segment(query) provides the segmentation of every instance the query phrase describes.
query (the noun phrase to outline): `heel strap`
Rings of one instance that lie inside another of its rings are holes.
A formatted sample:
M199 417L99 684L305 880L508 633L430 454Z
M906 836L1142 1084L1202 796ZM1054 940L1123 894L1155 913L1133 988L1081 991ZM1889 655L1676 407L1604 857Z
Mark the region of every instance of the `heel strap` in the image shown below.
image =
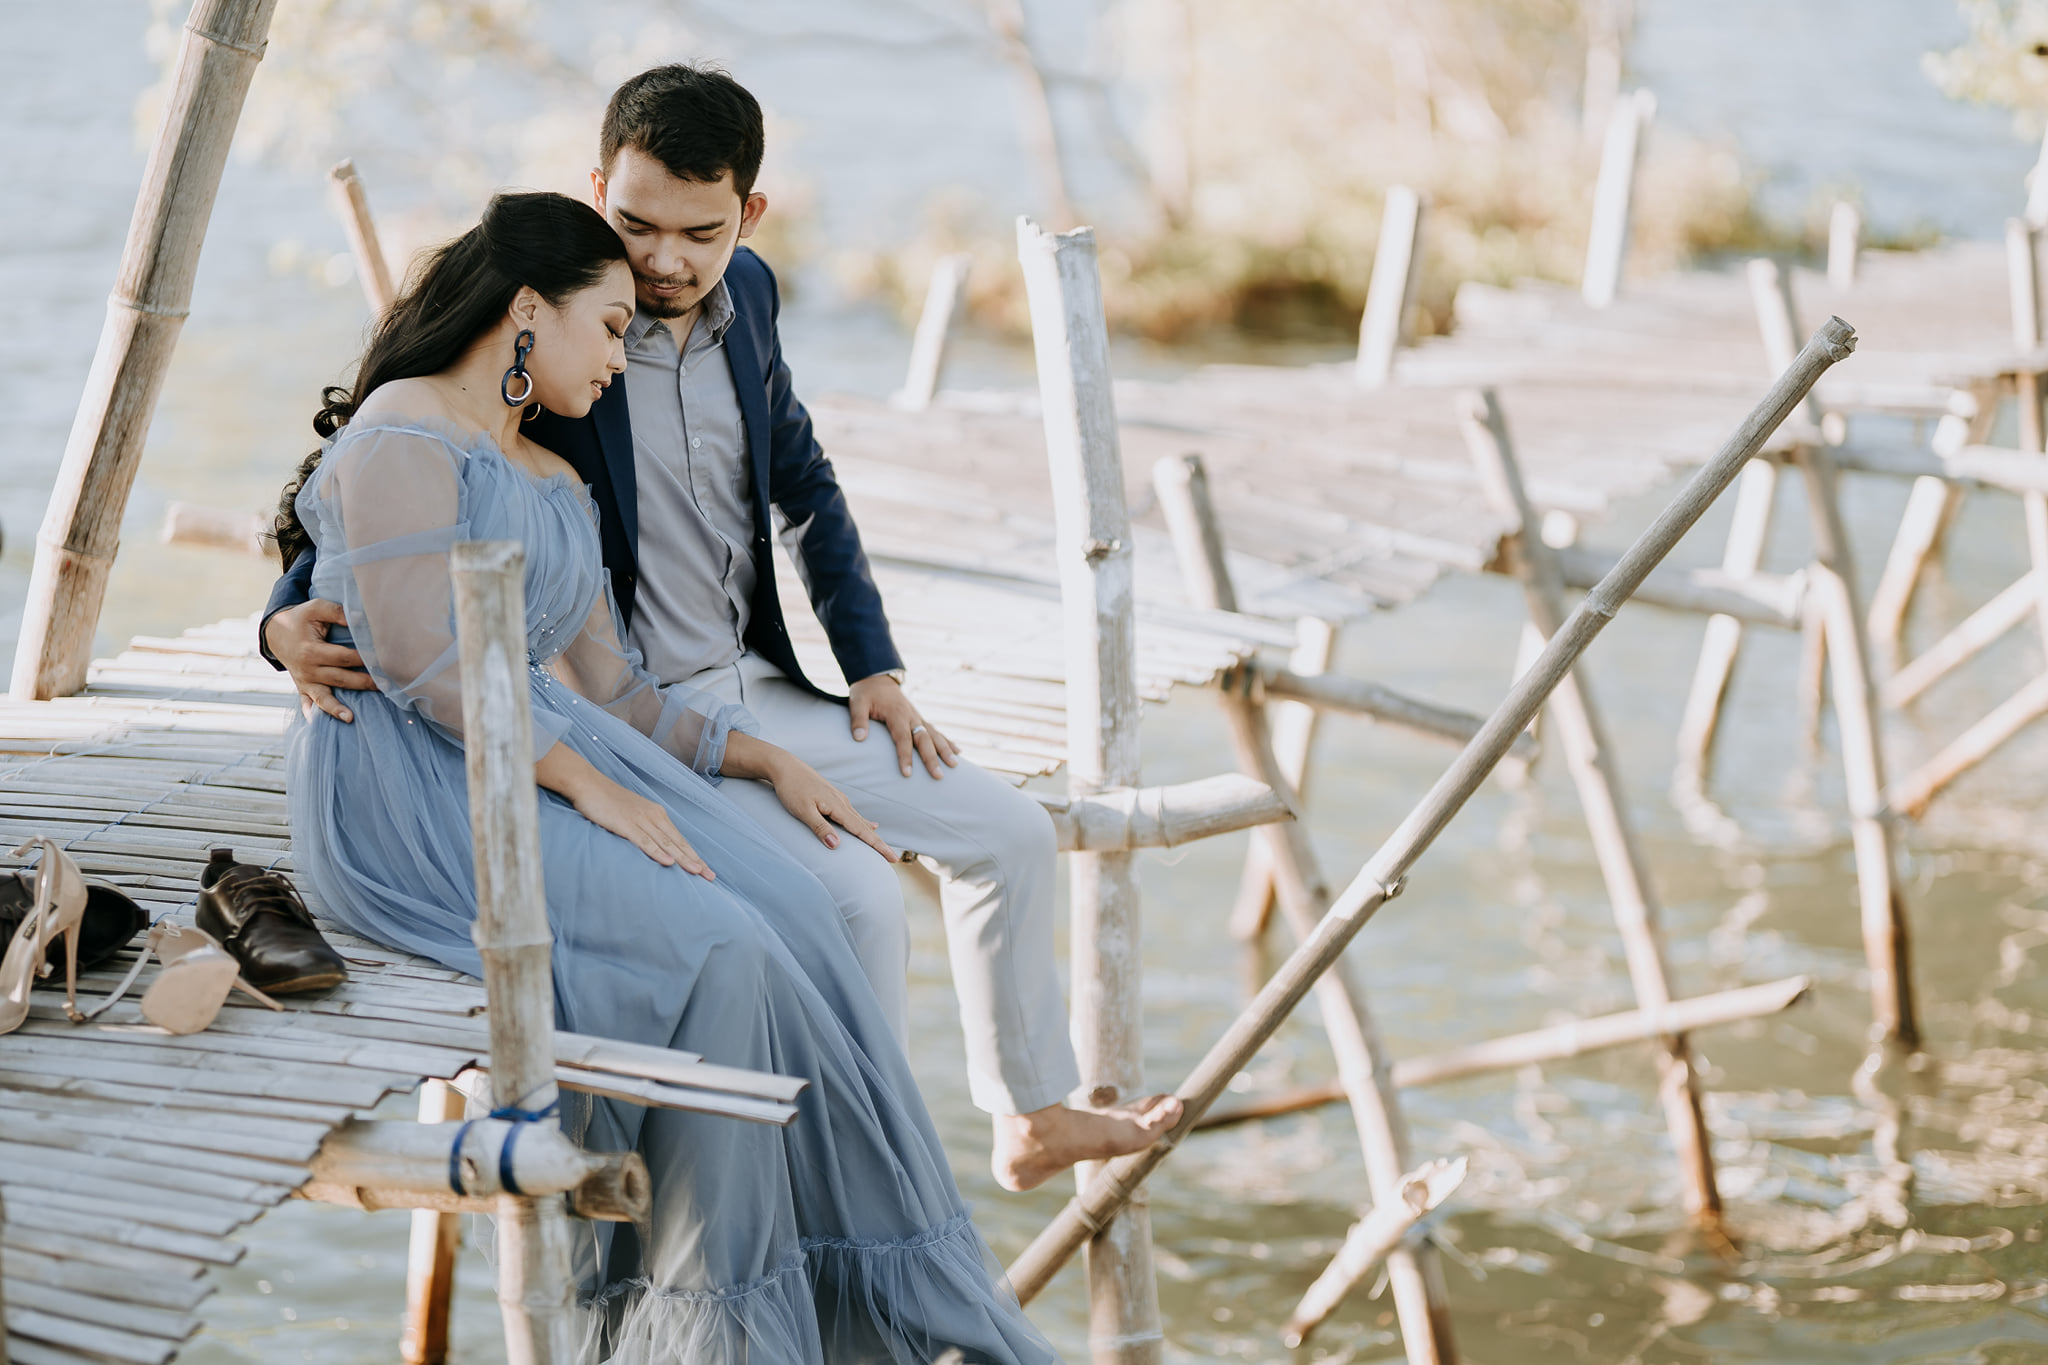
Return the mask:
M132 966L109 996L91 1009L73 1015L73 1022L82 1023L97 1018L119 1001L136 981L152 955L152 950L147 941L143 949Z

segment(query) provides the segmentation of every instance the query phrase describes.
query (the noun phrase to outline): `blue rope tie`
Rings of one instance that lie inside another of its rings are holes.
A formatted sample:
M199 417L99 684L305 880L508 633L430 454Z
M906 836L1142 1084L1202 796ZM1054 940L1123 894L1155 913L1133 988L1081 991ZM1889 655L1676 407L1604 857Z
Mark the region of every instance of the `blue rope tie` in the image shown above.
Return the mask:
M499 1169L501 1188L504 1192L517 1196L524 1196L514 1177L512 1162L514 1148L519 1134L525 1130L525 1126L555 1117L559 1110L559 1098L540 1110L524 1110L516 1104L495 1109L481 1117L512 1122L514 1126L508 1133L500 1152ZM468 1196L461 1174L461 1153L468 1131L481 1118L469 1118L459 1127L451 1148L449 1163L449 1182L451 1190L459 1196Z

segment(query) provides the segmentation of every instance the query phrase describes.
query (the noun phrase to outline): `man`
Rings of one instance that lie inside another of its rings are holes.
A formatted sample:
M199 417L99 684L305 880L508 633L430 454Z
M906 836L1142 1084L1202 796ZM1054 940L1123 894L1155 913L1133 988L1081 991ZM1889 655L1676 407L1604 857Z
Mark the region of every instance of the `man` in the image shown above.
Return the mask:
M1007 1189L1026 1190L1074 1163L1147 1147L1179 1116L1178 1100L1098 1114L1061 1103L1078 1082L1053 955L1055 848L1050 822L1034 801L959 757L957 747L924 722L901 688L903 669L849 511L780 355L777 284L767 265L740 243L757 229L768 203L753 187L765 148L761 112L753 97L722 71L675 64L639 74L615 91L604 118L593 201L629 247L638 310L626 336L628 369L584 420L540 414L527 430L588 480L599 512L604 555L630 640L653 675L746 704L770 740L804 759L847 794L890 845L915 850L941 869L943 910L976 1104L994 1116L993 1172ZM829 888L849 924L860 959L900 1037L907 1034L908 935L896 870L860 842L813 831L787 813L765 784L728 780L720 788ZM325 641L326 627L345 621L338 604L307 600L314 556L302 554L274 591L260 634L266 655L292 675L308 705L351 719L334 690L370 686L355 651ZM851 691L841 700L809 683L793 655L772 566L771 509Z

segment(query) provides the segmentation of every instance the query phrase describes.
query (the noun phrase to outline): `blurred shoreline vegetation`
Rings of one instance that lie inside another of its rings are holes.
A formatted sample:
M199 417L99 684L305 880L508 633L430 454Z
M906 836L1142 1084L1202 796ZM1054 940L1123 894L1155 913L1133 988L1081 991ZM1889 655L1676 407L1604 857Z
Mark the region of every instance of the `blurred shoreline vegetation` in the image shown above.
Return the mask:
M1013 337L1029 334L1009 215L1019 200L1045 224L1097 224L1107 308L1117 331L1169 343L1235 333L1333 343L1356 334L1388 186L1409 183L1429 200L1415 331L1446 332L1458 283L1579 279L1607 110L1622 90L1633 0L1070 0L881 0L870 14L710 0L620 0L597 13L555 0L296 0L279 6L238 135L238 152L316 171L347 154L362 167L392 268L470 224L488 193L502 186L550 188L585 197L599 114L613 85L657 61L726 57L744 75L747 55L796 41L869 62L895 48L1010 76L1000 100L1023 164L1012 203L937 189L893 241L837 243L817 229L809 186L776 151L790 131L765 92L771 153L762 184L775 206L754 245L783 266L817 263L854 296L873 296L914 317L938 255L965 250L976 258L966 306L977 321ZM1723 254L1801 248L1812 229L1766 223L1732 147L1693 140L1652 121L1638 173L1630 272L1652 273ZM278 243L272 267L346 283L350 263L329 243ZM152 48L167 70L189 0L153 0ZM146 128L156 105L147 95L136 112Z
M1504 286L1527 277L1576 283L1581 273L1606 116L1621 90L1630 0L1125 0L1102 10L1100 60L1134 109L1128 124L1102 133L1143 205L1137 214L1062 213L1063 192L1043 194L1047 219L1097 222L1106 306L1113 329L1167 343L1228 331L1337 342L1357 333L1388 187L1407 183L1428 201L1415 331L1448 332L1455 288L1466 279ZM1629 271L1651 274L1724 253L1797 249L1806 235L1765 222L1734 152L1651 124L1638 172ZM1029 334L1010 230L967 204L941 202L920 237L899 250L848 263L850 278L914 316L936 257L957 250L973 255L969 311L1008 334ZM1025 105L1034 79L1048 93L1073 80L1018 43ZM1037 152L1041 180L1051 183L1074 150L1058 142Z

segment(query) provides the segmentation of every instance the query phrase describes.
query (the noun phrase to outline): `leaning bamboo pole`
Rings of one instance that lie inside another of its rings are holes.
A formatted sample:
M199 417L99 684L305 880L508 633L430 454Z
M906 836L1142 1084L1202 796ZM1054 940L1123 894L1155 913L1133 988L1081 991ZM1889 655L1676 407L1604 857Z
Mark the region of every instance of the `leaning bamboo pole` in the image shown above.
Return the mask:
M77 692L83 685L124 513L162 383L188 308L203 239L242 103L263 49L275 0L197 0L187 20L168 99L143 179L107 316L38 540L12 677L12 693L17 700L44 700Z
M931 405L941 383L951 327L961 302L973 260L968 253L954 253L943 256L935 263L923 308L913 338L912 350L904 384L891 400L893 406L906 411L926 411Z
M373 314L380 317L389 308L395 297L394 282L377 234L364 187L352 159L344 159L329 170L330 186L335 208L343 223L357 268L357 272Z
M1359 1136L1373 1206L1388 1210L1400 1207L1413 1158L1409 1132L1392 1076L1392 1064L1372 1018L1363 984L1349 959L1340 959L1315 985L1317 1000ZM1155 488L1175 541L1191 600L1213 604L1236 601L1201 456L1190 454L1155 464ZM1400 1244L1384 1253L1404 1346L1411 1365L1450 1365L1458 1359L1441 1271L1433 1246ZM1330 890L1305 826L1292 822L1262 827L1255 837L1263 845L1281 910L1299 941L1309 941L1329 909ZM1290 784L1274 750L1262 695L1256 690L1256 675L1242 670L1218 691L1241 772L1291 798Z
M1027 288L1055 507L1057 548L1066 644L1069 789L1079 795L1137 785L1140 777L1140 704L1136 684L1134 566L1094 235L1089 227L1055 235L1020 217L1017 245ZM1122 851L1070 854L1072 1022L1084 1103L1101 1109L1130 1102L1143 1095L1141 919L1133 853ZM1152 1258L1149 1214L1139 1189L1128 1207L1093 1227L1088 1252L1092 1355L1102 1365L1152 1365L1163 1357L1163 1337ZM1076 1172L1084 1189L1094 1173L1086 1165Z
M1310 703L1276 698L1266 703L1275 755L1297 802L1305 800L1320 717L1319 709ZM1262 938L1275 903L1276 887L1269 849L1263 839L1250 842L1229 924L1233 936L1246 943ZM1327 675L1335 657L1339 629L1337 623L1312 616L1297 621L1298 643L1290 653L1285 676L1310 686Z
M1619 294L1630 242L1633 197L1642 142L1657 105L1653 93L1639 89L1615 100L1610 112L1596 188L1582 283L1582 298L1593 308L1607 308Z
M1471 797L1578 659L1652 568L1664 558L1776 430L1825 371L1853 351L1856 333L1838 318L1830 318L1730 437L1563 624L1484 726L1347 887L1309 939L1300 944L1176 1090L1186 1107L1172 1131L1150 1149L1108 1162L1010 1267L1010 1280L1022 1300L1030 1301L1095 1230L1106 1226L1222 1094L1232 1077L1247 1065L1385 901L1397 893L1410 869Z
M473 934L481 958L489 1008L492 1112L537 1115L534 1125L560 1133L552 1114L557 1092L552 1032L555 1014L551 965L552 944L540 858L530 699L527 686L527 633L523 550L517 542L459 542L450 554L460 652L466 770L475 853L478 914ZM499 1295L510 1365L570 1365L578 1349L566 1208L559 1198L524 1198L507 1194L498 1201Z
M1379 389L1390 383L1397 349L1408 339L1408 320L1420 273L1422 232L1425 206L1421 196L1407 185L1394 185L1387 192L1355 364L1355 379L1361 387Z
M1575 785L1624 948L1625 959L1638 1006L1651 1012L1672 1004L1658 925L1660 911L1646 862L1623 793L1613 751L1587 679L1575 668L1552 693L1547 706ZM1462 396L1460 424L1489 502L1508 523L1531 622L1545 639L1555 634L1565 619L1564 579L1555 553L1542 539L1539 518L1528 497L1496 395L1491 389ZM1711 1233L1719 1234L1722 1210L1697 1074L1684 1034L1668 1034L1658 1038L1659 1093L1677 1157L1687 1212Z
M1339 1251L1304 1296L1281 1331L1282 1344L1295 1350L1381 1263L1397 1253L1417 1223L1450 1196L1463 1181L1467 1168L1467 1158L1433 1161L1403 1177L1397 1200L1379 1202L1349 1231Z

